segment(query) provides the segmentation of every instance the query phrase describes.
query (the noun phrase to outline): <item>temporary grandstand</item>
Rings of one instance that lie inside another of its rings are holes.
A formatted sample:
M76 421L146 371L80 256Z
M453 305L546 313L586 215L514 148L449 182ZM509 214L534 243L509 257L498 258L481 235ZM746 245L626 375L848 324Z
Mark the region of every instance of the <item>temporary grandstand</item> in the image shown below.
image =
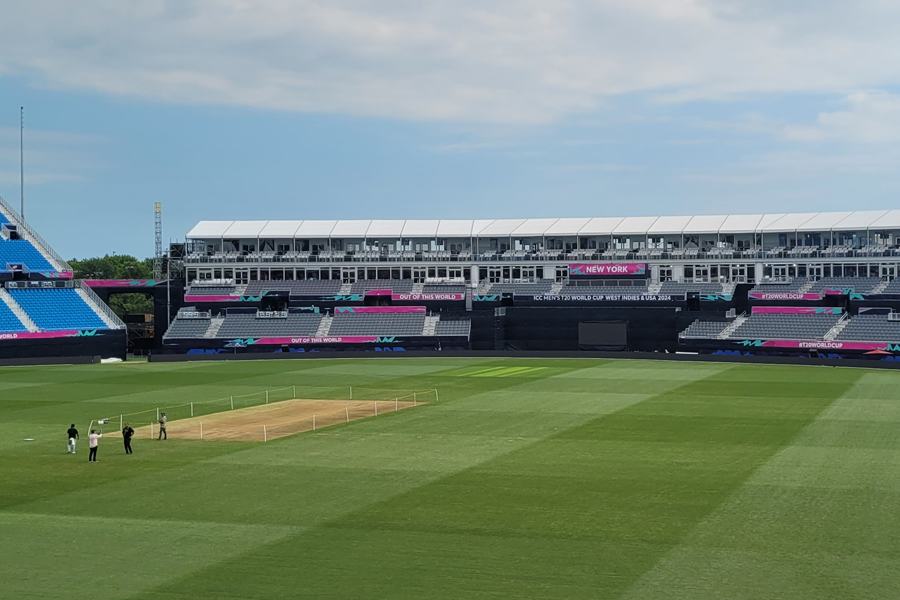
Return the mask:
M21 217L11 206L0 198L0 358L44 357L86 355L124 355L124 323L83 282L73 281L71 268Z

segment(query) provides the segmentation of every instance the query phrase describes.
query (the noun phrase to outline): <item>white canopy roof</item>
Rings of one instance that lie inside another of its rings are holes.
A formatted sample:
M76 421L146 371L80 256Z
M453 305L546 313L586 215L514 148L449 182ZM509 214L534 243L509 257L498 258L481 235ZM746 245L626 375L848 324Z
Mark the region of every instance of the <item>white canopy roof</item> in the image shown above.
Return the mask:
M200 221L187 235L187 239L252 238L363 238L438 237L442 238L465 237L503 237L647 235L697 234L814 231L850 231L872 229L900 229L900 210L854 211L822 213L800 213L778 214L618 217L461 220L304 220L260 221Z

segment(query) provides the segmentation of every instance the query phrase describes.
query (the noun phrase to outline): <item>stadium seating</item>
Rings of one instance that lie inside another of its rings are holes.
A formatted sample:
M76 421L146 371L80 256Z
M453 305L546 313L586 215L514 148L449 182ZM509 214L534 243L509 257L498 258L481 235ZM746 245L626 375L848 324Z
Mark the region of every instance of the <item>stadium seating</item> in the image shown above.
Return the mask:
M466 284L423 284L423 293L462 294L466 293Z
M571 281L561 289L559 293L563 295L594 294L643 294L647 293L647 280L642 279L638 280L595 280Z
M246 288L245 295L255 296L259 295L264 291L287 291L293 295L333 295L339 293L342 286L341 280L287 280L285 281L251 281Z
M659 293L665 295L681 295L689 293L707 294L714 295L723 293L723 286L718 283L699 283L666 281L661 284Z
M0 268L5 268L7 263L23 263L29 270L36 271L56 271L56 268L52 266L48 260L28 241L23 239L11 240L0 239Z
M753 314L732 333L731 338L776 339L791 339L814 340L823 339L826 333L838 323L842 315L823 314L800 315L796 314Z
M781 283L760 283L755 285L750 291L750 293L799 293L801 289L809 283L809 279L804 277L797 277L787 282Z
M0 300L0 333L22 332L27 331L27 329L5 303Z
M847 341L867 341L900 342L900 321L889 321L886 315L868 315L864 314L850 318L845 327L840 332L835 339Z
M17 303L22 307L40 329L44 331L51 331L85 329L106 329L107 325L101 318L82 298L74 288L53 288L51 289L12 289L8 290Z
M412 279L375 279L373 280L359 280L352 284L350 292L356 294L360 294L366 291L371 290L390 289L397 293L410 293L414 286Z
M812 293L822 293L828 289L834 289L847 290L857 293L869 293L877 286L883 282L880 278L872 277L826 277L816 281L809 290Z
M703 321L697 318L681 335L681 337L707 339L717 338L731 323L731 321Z
M401 335L422 336L425 323L425 313L353 313L347 312L335 314L328 335L339 336Z
M515 295L537 295L549 293L554 283L551 279L532 283L482 283L479 287L478 293L481 295L511 293Z
M447 321L441 320L436 325L435 334L439 336L469 336L471 329L471 320L451 320Z
M236 313L228 313L217 333L217 338L276 337L315 336L324 315L308 312L289 312L286 318L258 318L256 314Z
M198 313L194 307L185 307L180 309L176 317L172 322L164 335L164 338L183 338L187 339L204 337L212 322L209 313Z
M232 295L235 290L235 286L215 286L193 285L186 290L186 295L206 295L204 296Z
M882 292L886 294L900 294L900 278L896 278L891 281L887 285Z

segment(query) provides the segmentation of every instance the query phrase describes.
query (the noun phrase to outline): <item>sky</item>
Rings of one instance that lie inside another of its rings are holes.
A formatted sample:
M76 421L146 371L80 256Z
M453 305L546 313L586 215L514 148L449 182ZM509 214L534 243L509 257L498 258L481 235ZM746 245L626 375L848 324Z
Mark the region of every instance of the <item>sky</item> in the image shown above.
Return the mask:
M198 220L553 217L832 211L896 208L900 182L900 3L892 0L539 0L342 0L97 0L75 3L64 0L0 1L0 196L19 207L19 107L25 106L26 219L67 259L124 252L142 257L153 254L153 203L163 202L165 241L181 239Z

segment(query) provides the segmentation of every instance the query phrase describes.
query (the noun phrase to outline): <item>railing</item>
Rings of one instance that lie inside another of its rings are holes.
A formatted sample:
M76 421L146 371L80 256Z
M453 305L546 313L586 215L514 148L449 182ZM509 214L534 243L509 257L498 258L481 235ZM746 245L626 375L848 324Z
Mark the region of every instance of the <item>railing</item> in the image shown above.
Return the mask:
M232 254L188 255L183 261L189 265L245 264L351 264L431 262L444 263L502 263L536 261L574 262L579 261L614 262L681 261L694 262L700 260L730 261L769 260L824 259L839 261L856 258L900 257L900 249L886 246L839 250L807 247L802 249L742 250L725 250L719 249L683 251L654 251L649 254L640 250L599 251L591 252L576 251L508 252L489 252L474 254L457 254L446 252L401 253L371 256L349 254L296 256L286 255L236 255Z
M0 205L4 210L21 229L25 231L30 238L35 243L55 261L59 267L61 271L73 271L72 267L58 254L52 248L41 236L34 231L14 208L0 196Z
M84 284L83 280L78 280L75 285L86 294L103 313L113 325L114 329L123 329L126 327L124 322L104 303L90 287Z

